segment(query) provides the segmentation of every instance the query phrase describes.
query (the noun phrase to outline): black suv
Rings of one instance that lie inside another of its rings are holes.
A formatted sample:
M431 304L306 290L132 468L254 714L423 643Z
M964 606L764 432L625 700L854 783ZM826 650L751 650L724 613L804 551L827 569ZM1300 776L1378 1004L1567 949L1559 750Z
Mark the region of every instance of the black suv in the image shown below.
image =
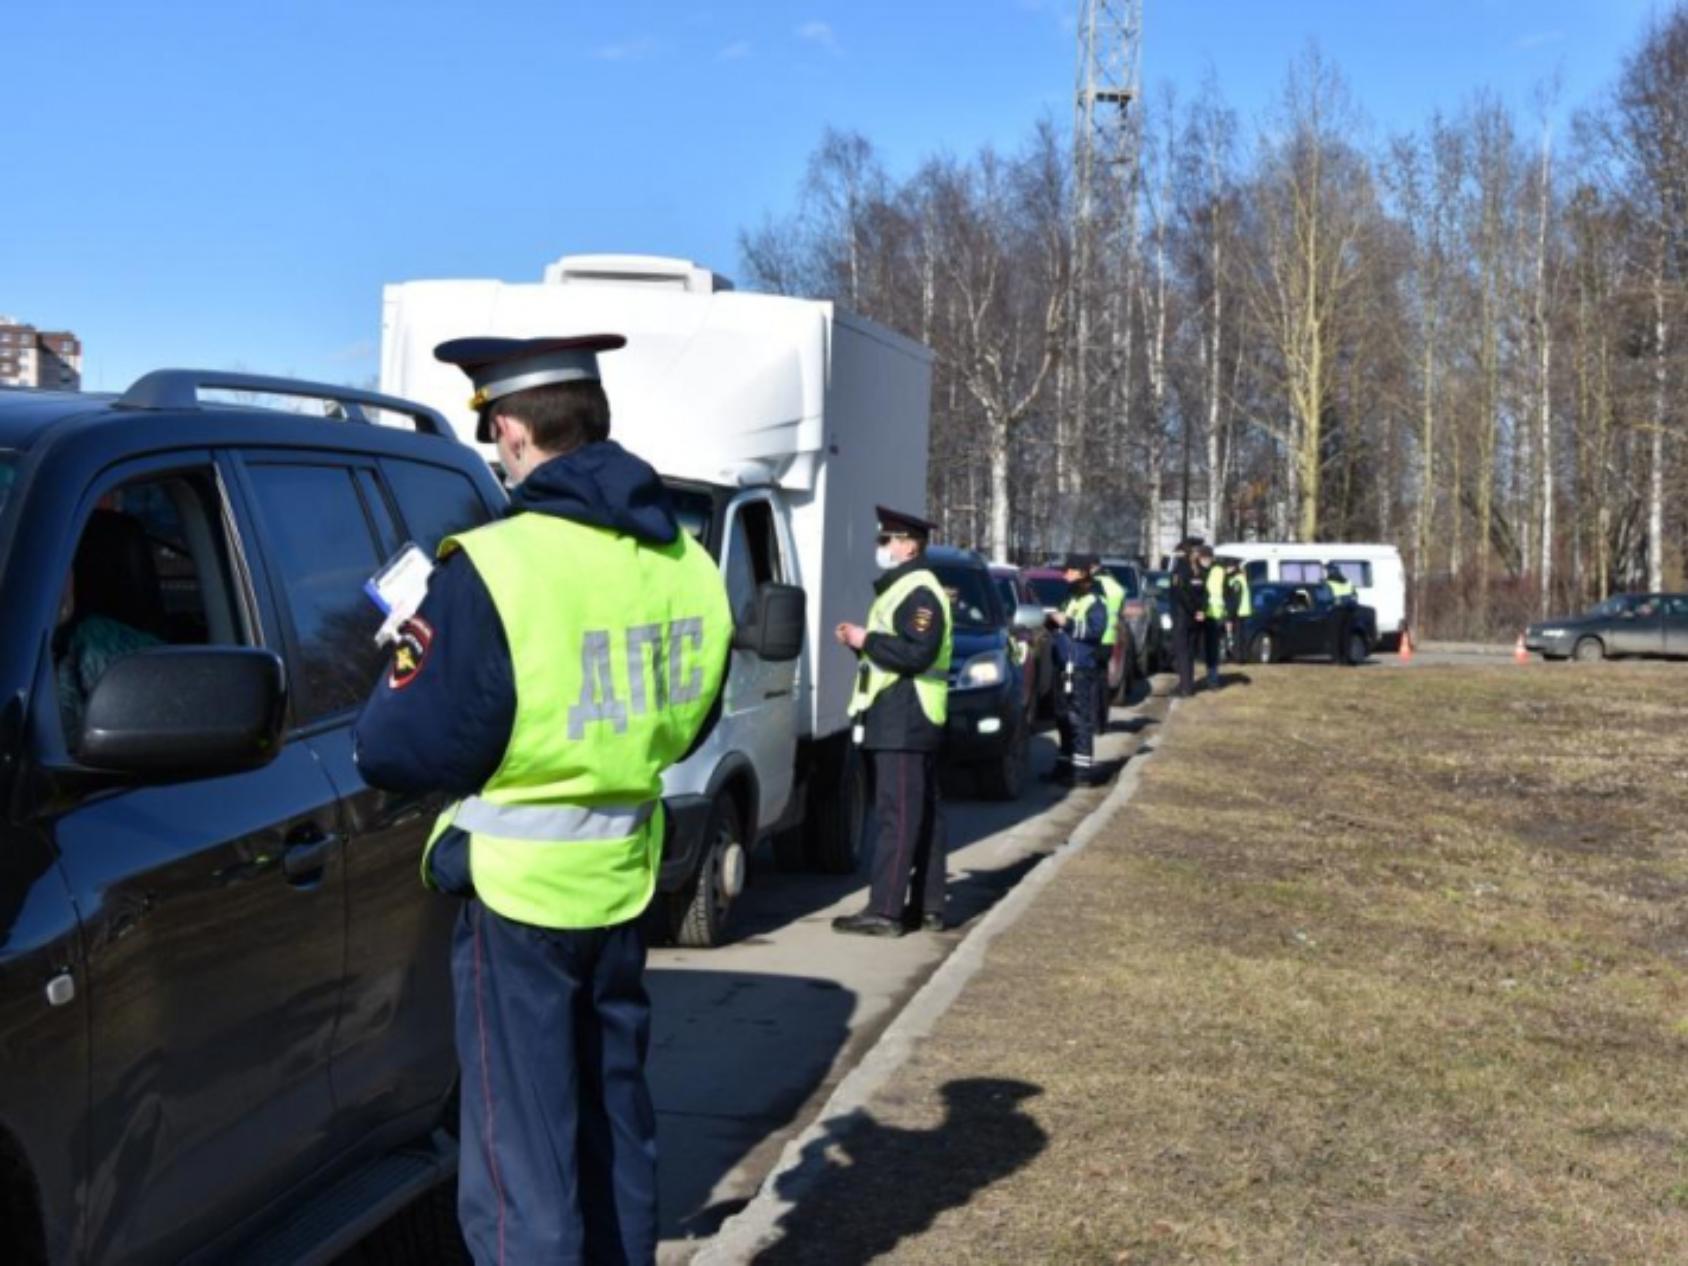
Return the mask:
M161 370L117 398L0 390L0 996L0 1238L7 1262L323 1261L405 1208L439 1234L445 1255L462 1251L447 1204L455 1161L448 943L455 905L427 895L417 869L437 803L368 789L352 761L351 722L383 666L364 580L407 539L431 550L443 535L493 518L504 498L488 467L431 410L373 393L243 375ZM326 416L202 400L212 390L319 400ZM374 425L375 408L408 426Z
M1038 703L1035 676L1024 671L1021 646L1010 628L1016 612L1005 610L985 559L973 551L936 545L927 551L925 561L949 595L952 620L952 647L944 757L951 770L972 772L977 789L990 799L1017 800L1023 792L1029 767L1030 740L1035 729Z

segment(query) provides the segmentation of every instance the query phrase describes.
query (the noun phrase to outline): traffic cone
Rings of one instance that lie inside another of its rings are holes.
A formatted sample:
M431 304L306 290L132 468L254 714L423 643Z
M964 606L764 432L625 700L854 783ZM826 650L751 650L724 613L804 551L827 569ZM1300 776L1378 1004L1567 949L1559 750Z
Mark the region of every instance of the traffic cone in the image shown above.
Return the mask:
M1411 662L1413 653L1410 632L1407 628L1403 627L1401 633L1398 651L1399 661L1404 664Z
M1516 640L1513 657L1516 664L1528 664L1530 657L1525 645L1524 635L1520 634Z

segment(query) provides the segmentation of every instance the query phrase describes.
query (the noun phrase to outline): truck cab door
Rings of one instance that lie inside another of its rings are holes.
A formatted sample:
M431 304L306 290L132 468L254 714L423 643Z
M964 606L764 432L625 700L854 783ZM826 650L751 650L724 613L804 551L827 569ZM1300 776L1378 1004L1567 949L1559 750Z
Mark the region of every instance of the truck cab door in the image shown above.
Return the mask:
M758 825L763 829L780 818L792 794L799 710L798 670L801 659L770 663L749 650L733 650L723 696L721 723L727 748L744 752L752 758L759 782ZM721 565L735 624L753 620L758 588L769 583L796 584L792 550L782 508L770 491L758 490L737 496L728 506L724 518Z

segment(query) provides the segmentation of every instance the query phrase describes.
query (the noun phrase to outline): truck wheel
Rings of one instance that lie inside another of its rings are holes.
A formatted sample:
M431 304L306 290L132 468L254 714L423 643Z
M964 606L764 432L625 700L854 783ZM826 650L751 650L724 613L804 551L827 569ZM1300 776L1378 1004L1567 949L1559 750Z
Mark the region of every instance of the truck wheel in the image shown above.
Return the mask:
M1573 658L1578 662L1596 662L1606 658L1605 647L1598 637L1584 637L1576 642L1573 652Z
M1364 635L1358 632L1350 632L1347 651L1347 662L1352 665L1359 665L1364 663L1368 657L1369 652Z
M705 832L706 849L695 881L671 896L671 931L676 944L689 948L712 948L724 943L733 902L743 889L747 859L740 813L732 793L723 789L714 799Z
M836 798L829 803L830 812L819 813L807 840L810 868L823 873L846 875L856 873L864 860L866 831L869 814L870 780L865 756L852 746L845 754L836 789Z
M1024 792L1028 771L1030 742L1029 737L1030 723L1022 720L1006 749L998 758L978 767L976 784L985 798L998 801L1010 802L1019 800Z
M1262 633L1255 636L1248 646L1248 662L1264 664L1272 663L1275 652L1275 646L1271 633Z

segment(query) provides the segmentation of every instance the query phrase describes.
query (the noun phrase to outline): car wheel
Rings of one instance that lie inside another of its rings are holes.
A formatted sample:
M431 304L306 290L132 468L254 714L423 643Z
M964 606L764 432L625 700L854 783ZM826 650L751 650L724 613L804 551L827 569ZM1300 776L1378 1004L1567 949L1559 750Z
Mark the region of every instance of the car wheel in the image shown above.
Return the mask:
M823 873L847 875L858 872L864 859L870 804L871 784L865 755L852 746L845 755L836 790L836 797L827 802L835 807L834 811L817 814L817 828L810 833L808 855L810 868Z
M998 758L977 768L975 784L984 797L991 800L1011 802L1019 800L1025 789L1029 767L1030 727L1028 722L1022 721L1003 752Z
M1347 648L1347 663L1351 665L1358 665L1364 663L1369 655L1369 650L1365 636L1358 632L1350 632Z
M671 926L674 943L687 948L714 948L725 941L732 904L743 888L748 860L739 808L730 791L719 792L712 806L705 833L706 845L705 854L694 882L671 897Z
M1249 644L1248 655L1249 662L1264 664L1273 662L1276 650L1275 643L1271 633L1262 633L1255 636Z
M1604 659L1606 655L1604 645L1598 637L1585 637L1577 641L1574 648L1573 657L1577 662L1596 662Z

